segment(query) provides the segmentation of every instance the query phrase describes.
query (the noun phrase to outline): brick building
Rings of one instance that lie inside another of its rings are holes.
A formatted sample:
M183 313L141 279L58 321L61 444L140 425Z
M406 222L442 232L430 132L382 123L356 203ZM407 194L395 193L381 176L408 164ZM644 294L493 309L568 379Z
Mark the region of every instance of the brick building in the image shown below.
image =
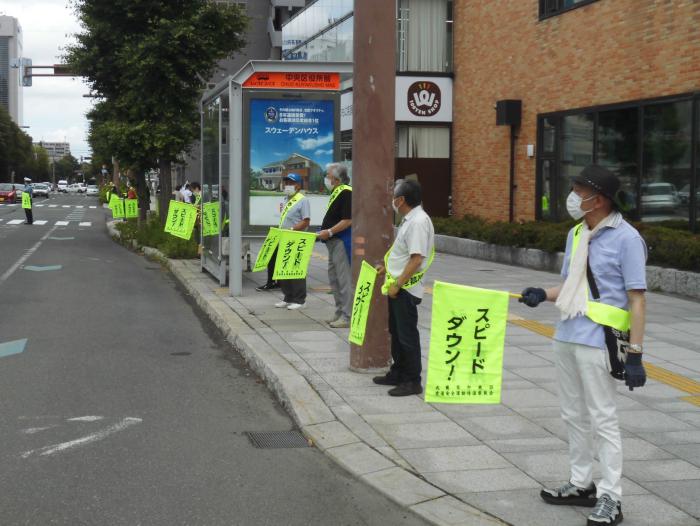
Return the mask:
M489 1L457 0L454 10L456 28L454 52L453 209L455 215L473 214L496 220L508 220L510 208L511 126L497 126L495 106L498 100L513 99L522 101L522 124L515 129L515 194L513 212L515 220L566 219L565 199L573 177L587 164L598 161L618 174L630 199L628 215L634 219L651 220L680 219L697 221L700 191L700 2L693 0L497 0Z

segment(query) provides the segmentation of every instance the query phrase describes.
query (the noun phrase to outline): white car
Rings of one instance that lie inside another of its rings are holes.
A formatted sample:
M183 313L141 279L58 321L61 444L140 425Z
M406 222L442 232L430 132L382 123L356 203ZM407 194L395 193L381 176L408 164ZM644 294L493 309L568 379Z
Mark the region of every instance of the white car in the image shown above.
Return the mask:
M42 196L48 198L49 196L49 190L48 186L42 183L36 183L32 184L32 190L33 196Z
M68 181L66 180L59 180L57 184L58 190L60 192L66 193L68 190Z
M68 185L66 189L67 193L83 193L85 190L77 183L73 183L75 184Z
M95 185L88 185L87 188L86 192L88 196L95 196L99 195L99 188Z

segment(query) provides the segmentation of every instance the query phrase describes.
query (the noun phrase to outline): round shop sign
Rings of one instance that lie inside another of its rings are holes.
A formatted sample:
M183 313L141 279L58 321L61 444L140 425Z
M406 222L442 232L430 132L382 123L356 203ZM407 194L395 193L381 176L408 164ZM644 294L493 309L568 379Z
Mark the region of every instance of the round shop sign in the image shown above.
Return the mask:
M419 117L431 117L437 114L441 107L441 91L439 87L436 83L429 81L421 81L413 83L408 89L407 96L407 103L409 111L413 114Z
M273 107L270 107L265 110L265 120L269 123L273 123L277 122L278 118L278 113L277 109Z

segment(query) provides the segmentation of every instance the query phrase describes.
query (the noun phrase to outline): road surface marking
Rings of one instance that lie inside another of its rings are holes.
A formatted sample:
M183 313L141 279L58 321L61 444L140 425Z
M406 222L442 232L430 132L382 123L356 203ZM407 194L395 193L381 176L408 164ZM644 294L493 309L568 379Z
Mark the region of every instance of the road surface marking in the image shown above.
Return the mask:
M46 205L42 204L38 204L33 206L37 207L43 207Z
M24 270L36 272L51 271L61 270L62 269L62 265L39 266L33 266L29 265L31 266L26 266L22 267L23 269Z
M69 221L56 221L55 225L58 226L67 226L69 225Z
M25 221L21 219L15 219L13 220L8 221L7 225L16 225L21 224Z
M47 205L51 208L54 208L58 206L59 205Z
M96 206L89 206L90 209L95 209L98 207Z
M54 226L32 247L25 251L24 255L19 258L12 267L9 268L5 273L0 276L0 285L9 278L41 245L56 229L56 226Z
M69 240L73 240L76 238L74 237L51 237L47 239L54 240L62 241Z
M75 208L80 209L84 208L84 205L76 205Z
M94 442L102 440L113 434L124 430L134 425L141 423L143 419L137 418L127 417L120 422L114 425L97 432L78 439L44 447L36 450L32 450L22 453L21 457L25 459L36 453L41 456L47 456L74 448L79 446L83 446Z
M78 226L83 227L91 227L92 223L90 222L82 222L78 224L80 225Z
M62 208L70 208L70 205L62 205Z
M0 358L18 354L23 352L25 350L27 339L18 340L4 343L0 343Z
M67 419L68 422L92 422L102 420L105 418L102 416L93 416L87 415L89 416L76 417Z
M21 430L22 433L27 434L35 434L39 432L57 427L57 425L48 425L50 426L39 427L29 428Z
M35 220L34 223L36 225L42 226L48 223L47 222L46 220Z

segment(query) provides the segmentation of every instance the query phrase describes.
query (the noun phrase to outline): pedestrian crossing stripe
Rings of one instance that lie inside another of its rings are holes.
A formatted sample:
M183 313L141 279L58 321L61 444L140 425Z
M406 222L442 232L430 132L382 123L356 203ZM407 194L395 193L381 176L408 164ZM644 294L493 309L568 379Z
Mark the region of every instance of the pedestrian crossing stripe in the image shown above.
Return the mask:
M24 222L22 219L14 219L16 220L11 220L6 224L11 225L16 225L20 224Z
M62 208L70 208L70 205L62 205Z
M51 208L55 208L59 205L47 205Z
M77 222L79 227L92 227L92 222L86 221L57 221L53 223L56 226L68 226ZM13 219L15 220L10 220L5 223L6 226L16 226L24 223L25 221L22 219ZM32 225L39 226L44 226L49 224L49 220L34 220ZM0 217L0 224L5 220Z
M46 224L48 222L45 220L37 220L33 222L35 223L33 224L37 225L42 226Z
M93 224L90 222L80 222L79 225L81 227L89 227Z
M55 225L58 226L67 226L69 225L69 221L56 221Z

